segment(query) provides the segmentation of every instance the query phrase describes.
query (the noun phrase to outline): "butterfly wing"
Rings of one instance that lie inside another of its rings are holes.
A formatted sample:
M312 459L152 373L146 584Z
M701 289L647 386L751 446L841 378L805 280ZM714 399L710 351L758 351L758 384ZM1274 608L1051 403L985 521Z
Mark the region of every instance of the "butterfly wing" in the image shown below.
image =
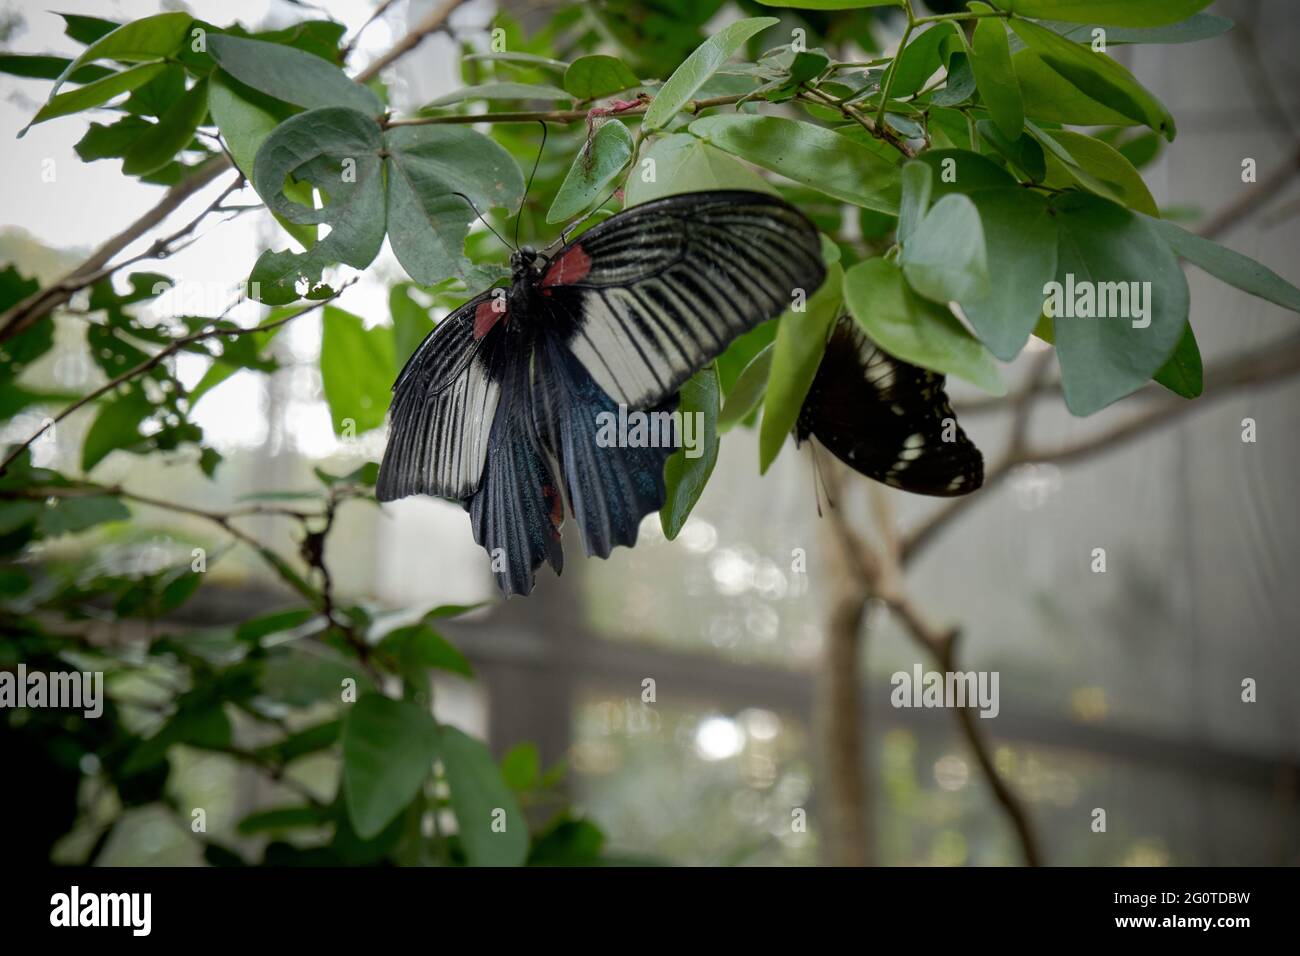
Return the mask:
M983 456L958 425L944 387L945 376L898 360L875 345L849 316L839 317L795 427L798 440L813 436L839 459L865 476L911 493L950 497L976 491L983 481Z
M412 354L393 386L389 438L377 483L377 498L383 502L418 493L462 500L471 496L479 487L501 390L501 368L504 357L503 313L497 310L502 299L492 289L466 303L439 323Z
M554 256L540 279L538 293L552 304L558 320L555 329L606 396L633 409L645 409L667 400L694 373L725 350L732 339L789 308L797 289L811 297L826 275L817 230L807 217L779 197L748 191L710 191L671 196L628 209L593 227Z
M570 509L580 529L587 554L607 558L615 545L634 545L642 518L660 509L665 499L664 463L673 452L677 433L652 425L641 434L644 444L600 441L602 424L612 437L620 414L616 404L597 384L576 356L556 340L548 340L537 347L532 407L538 434L560 468ZM675 395L644 414L651 423L665 423L678 402Z

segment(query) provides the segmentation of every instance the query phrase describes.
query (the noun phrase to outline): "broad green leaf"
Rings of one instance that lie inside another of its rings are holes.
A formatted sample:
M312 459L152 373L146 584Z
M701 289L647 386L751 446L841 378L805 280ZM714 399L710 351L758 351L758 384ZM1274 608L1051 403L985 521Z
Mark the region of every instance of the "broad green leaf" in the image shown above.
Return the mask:
M682 133L662 136L655 139L639 162L635 163L628 178L625 194L625 206L630 207L669 195L721 189L740 189L771 193L776 192L759 174L742 162L689 134Z
M428 310L410 297L411 283L397 283L390 288L389 304L394 330L394 363L393 374L395 378L418 346L433 330L434 326Z
M535 744L527 742L516 745L501 760L501 774L507 785L514 791L526 791L536 786L541 778L541 763L540 754Z
M979 137L989 144L1028 179L1036 183L1042 182L1046 175L1047 169L1043 145L1029 132L1022 132L1013 140L1008 140L991 120L979 120L976 124Z
M474 99L499 100L535 100L566 101L573 98L569 93L562 89L550 86L509 82L490 82L459 89L429 102L421 107L421 111L437 109Z
M933 186L933 175L930 165L915 161L909 161L902 167L901 180L901 194L897 232L897 241L905 243L914 232L929 210Z
M644 116L643 130L654 131L665 127L715 72L753 36L779 22L775 17L758 17L739 20L727 26L701 44L681 63L660 89Z
M1026 49L1015 53L1012 58L1023 99L1026 116L1045 122L1090 125L1132 126L1139 122L1090 97L1050 67L1034 52Z
M103 523L128 520L131 516L129 509L117 498L105 495L88 495L84 496L57 498L54 504L46 507L40 512L39 525L42 532L46 537L55 537L67 533L77 533Z
M195 131L208 112L208 83L205 78L197 82L138 139L125 155L122 170L125 175L144 175L155 171L167 163L194 138Z
M690 133L719 148L840 200L890 214L897 214L898 204L897 168L873 150L832 130L810 123L773 116L735 114L705 117L690 123Z
M323 309L323 334L320 363L324 395L329 406L336 434L344 434L346 420L353 420L352 434L359 434L382 425L388 407L395 363L392 327L382 326L366 329L361 318L336 307L328 306Z
M1139 212L1158 217L1159 210L1145 183L1139 173L1120 152L1108 144L1087 135L1068 130L1051 130L1044 133L1067 151L1072 162L1061 162L1061 168L1070 180L1105 197L1121 203ZM1053 186L1069 186L1070 182L1059 182L1049 173L1056 157L1048 158L1049 174L1046 183Z
M719 449L718 422L720 395L719 381L715 364L711 363L685 383L679 393L678 410L682 420L680 438L684 445L668 458L664 466L666 497L659 514L664 536L671 541L678 535L702 493L716 464ZM685 445L688 433L692 441L692 446Z
M787 309L779 318L764 401L759 440L760 472L764 473L779 454L796 422L804 401L815 377L832 327L843 308L843 270L839 263L839 249L823 237L823 257L828 264L827 278L819 289L807 300L803 312Z
M440 729L428 711L411 702L394 700L376 693L365 693L347 710L342 733L342 787L351 824L358 836L368 840L377 836L416 796L439 753Z
M946 307L930 302L913 292L896 264L882 258L875 258L857 264L846 271L844 278L844 296L850 312L874 342L892 355L910 363L960 377L993 394L1005 394L995 361L983 345L968 332Z
M257 40L218 34L208 37L208 49L220 67L240 82L268 96L311 110L327 107L346 107L372 117L382 112L383 106L372 91L348 78L339 68L314 55L289 46Z
M153 413L154 409L141 389L133 389L125 395L100 405L98 414L87 432L83 442L81 468L88 473L113 450L135 447L143 439L139 427L143 421Z
M262 143L288 115L289 108L267 97L257 104L249 97L262 96L249 88L237 88L236 83L220 70L215 70L209 77L208 108L239 170L251 181L254 173L256 154ZM314 244L317 231L315 226L297 224L277 215L276 220L297 240L303 249L308 249ZM290 200L305 206L312 205L312 189L308 183L286 185L285 194Z
M764 398L774 353L774 344L769 344L756 354L743 369L726 395L724 404L718 419L718 430L722 434L748 419Z
M982 18L977 21L972 41L972 64L979 92L994 121L1005 137L1013 139L1020 135L1024 122L1024 104L1011 59L1006 25L999 18ZM973 4L972 10L989 9L985 4Z
M622 60L611 56L597 54L579 57L566 70L563 79L563 88L573 97L580 100L592 100L612 95L639 85L640 81L636 75Z
M449 788L451 805L456 816L458 837L470 864L476 866L518 866L526 859L529 842L528 826L515 797L507 785L486 746L453 727L444 725L439 730L438 756Z
M943 65L941 46L943 41L954 35L956 28L952 22L941 22L914 36L908 44L898 55L886 72L892 71L894 75L890 88L890 98L900 98L909 96L921 89L929 78Z
M1198 13L1185 20L1159 27L1139 28L1105 27L1105 41L1108 46L1128 44L1162 44L1195 42L1216 37L1233 28L1233 21L1228 18L1202 13ZM1073 24L1065 22L1047 22L1046 25L1070 39L1083 43L1091 43L1093 38L1092 31L1096 28L1091 21L1083 24Z
M60 77L72 62L69 58L50 55L40 55L5 53L0 55L0 73L26 78L54 80ZM104 78L114 72L111 68L95 65L88 65L77 68L69 75L68 82L83 84Z
M554 58L523 52L488 52L466 54L462 60L473 61L502 62L523 67L530 67L549 70L563 74L569 65L565 62Z
M167 65L160 63L144 63L110 75L68 92L51 97L32 119L30 126L58 117L75 113L103 104L114 97L139 87L165 70ZM19 135L25 134L26 128Z
M976 190L983 189L1016 186L1017 180L1001 166L982 154L963 149L938 149L925 151L917 157L917 161L929 165L933 173L932 184L932 198L937 199L954 192L969 194Z
M1248 257L1212 241L1193 234L1171 222L1149 218L1149 223L1173 252L1224 282L1258 297L1274 303L1294 312L1300 313L1300 290L1264 265Z
M961 301L961 307L979 337L996 357L1008 362L1020 352L1041 315L1044 286L1055 278L1057 257L1057 230L1047 202L1040 194L1020 188L977 189L969 195L978 210L984 234L990 282L987 295Z
M1160 101L1137 81L1128 70L1109 57L1066 39L1050 30L1028 21L1013 19L1010 25L1028 48L1036 53L1050 67L1082 92L1124 115L1162 133L1171 142L1177 133L1173 117ZM1080 120L1069 120L1077 124Z
M328 822L333 812L331 808L308 805L299 805L273 808L252 813L244 817L237 825L237 832L244 835L249 835L293 829L320 826Z
M332 107L297 114L279 125L257 151L253 180L257 191L272 212L293 223L303 225L329 224L331 232L302 255L267 250L258 260L250 277L262 302L282 305L299 297L296 287L302 278L311 286L318 282L323 267L341 262L359 269L367 267L379 252L385 233L385 186L380 153L385 145L377 122L356 110ZM318 210L290 199L284 188L289 177L319 189L330 201Z
M999 0L998 6L1025 17L1093 24L1133 27L1150 27L1171 24L1191 16L1210 4L1211 0Z
M474 670L461 652L426 623L422 622L393 630L380 643L380 649L393 655L403 664L444 670L467 677L474 677Z
M988 294L990 286L984 236L978 211L970 198L961 194L949 194L936 202L903 245L899 261L910 285L919 293L936 302L943 303L981 298Z
M1153 377L1155 381L1179 396L1189 399L1199 397L1203 391L1203 365L1201 355L1190 323L1188 323L1179 342L1170 358Z
M71 62L55 82L49 94L50 102L57 96L59 88L81 67L98 60L109 59L121 62L136 63L153 62L165 59L176 52L188 32L193 17L183 12L170 12L143 18L117 27L89 45L76 59Z
M564 222L588 210L623 170L633 155L634 147L633 137L624 124L616 119L610 119L604 123L578 153L555 197L547 216L547 223Z
M1087 193L1069 193L1053 201L1054 218L1059 230L1057 274L1062 311L1072 299L1076 315L1053 316L1053 334L1060 361L1065 402L1074 415L1087 416L1145 385L1172 355L1187 323L1189 302L1187 283L1179 263L1147 219L1116 204ZM1093 312L1104 310L1111 316L1099 318L1078 317L1079 306L1087 307L1087 290L1092 289ZM1045 289L1045 314L1056 309L1054 299Z
M388 130L384 139L390 157L386 160L388 184L387 226L394 254L413 280L430 286L455 275L474 285L472 266L464 254L464 242L477 213L456 191L469 196L480 211L495 207L515 210L523 198L524 182L517 163L501 145L467 126L404 126Z

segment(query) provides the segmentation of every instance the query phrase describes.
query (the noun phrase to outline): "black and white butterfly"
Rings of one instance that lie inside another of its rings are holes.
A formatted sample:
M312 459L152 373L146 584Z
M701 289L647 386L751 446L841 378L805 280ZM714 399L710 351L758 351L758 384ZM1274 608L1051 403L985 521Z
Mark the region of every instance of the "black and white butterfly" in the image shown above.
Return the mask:
M944 387L944 375L898 360L877 346L849 315L843 315L837 321L795 427L796 440L801 442L812 436L848 466L870 478L912 493L949 497L966 494L980 488L984 476L983 457L958 424Z
M627 410L673 410L679 388L738 336L787 309L800 292L810 297L826 277L817 230L802 213L776 196L744 191L709 191L670 196L625 210L593 227L549 257L525 247L511 255L512 284L474 297L442 321L414 352L395 382L388 443L376 489L381 502L421 493L458 500L469 510L474 538L491 556L498 584L506 595L531 591L536 569L546 560L559 573L563 562L559 531L567 505L579 528L587 553L605 558L616 544L634 545L640 520L665 502L663 467L672 447L602 447L597 440L597 415Z

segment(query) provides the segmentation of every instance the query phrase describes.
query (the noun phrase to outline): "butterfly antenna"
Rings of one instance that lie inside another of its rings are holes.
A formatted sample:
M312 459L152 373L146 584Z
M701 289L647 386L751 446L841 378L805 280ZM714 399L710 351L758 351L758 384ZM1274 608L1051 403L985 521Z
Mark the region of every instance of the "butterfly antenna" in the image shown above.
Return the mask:
M514 237L516 250L518 248L519 232L523 213L531 187L544 151L548 132L547 124L543 121L539 120L542 130L542 137L537 156L527 182L524 196L520 206L519 212L516 217L516 224Z
M452 194L464 199L474 211L480 221L508 248L512 248L508 242L502 237L478 208L471 198L467 195L461 192L453 192Z

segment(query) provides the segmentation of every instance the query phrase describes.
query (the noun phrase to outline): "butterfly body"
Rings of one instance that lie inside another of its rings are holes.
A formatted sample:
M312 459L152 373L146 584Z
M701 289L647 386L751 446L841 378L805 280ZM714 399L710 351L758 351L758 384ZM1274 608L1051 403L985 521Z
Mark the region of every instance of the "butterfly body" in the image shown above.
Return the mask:
M663 466L673 447L604 446L596 434L601 415L674 411L679 387L740 335L785 310L799 291L810 296L826 277L817 231L804 215L777 197L740 190L675 195L623 211L593 227L549 257L525 246L512 255L510 288L490 290L470 300L440 323L413 354L395 382L389 440L376 489L380 501L424 493L461 501L469 511L475 540L489 552L500 588L507 594L529 592L541 562L562 567L559 530L566 510L574 517L587 552L605 558L616 544L633 545L641 519L664 503Z

